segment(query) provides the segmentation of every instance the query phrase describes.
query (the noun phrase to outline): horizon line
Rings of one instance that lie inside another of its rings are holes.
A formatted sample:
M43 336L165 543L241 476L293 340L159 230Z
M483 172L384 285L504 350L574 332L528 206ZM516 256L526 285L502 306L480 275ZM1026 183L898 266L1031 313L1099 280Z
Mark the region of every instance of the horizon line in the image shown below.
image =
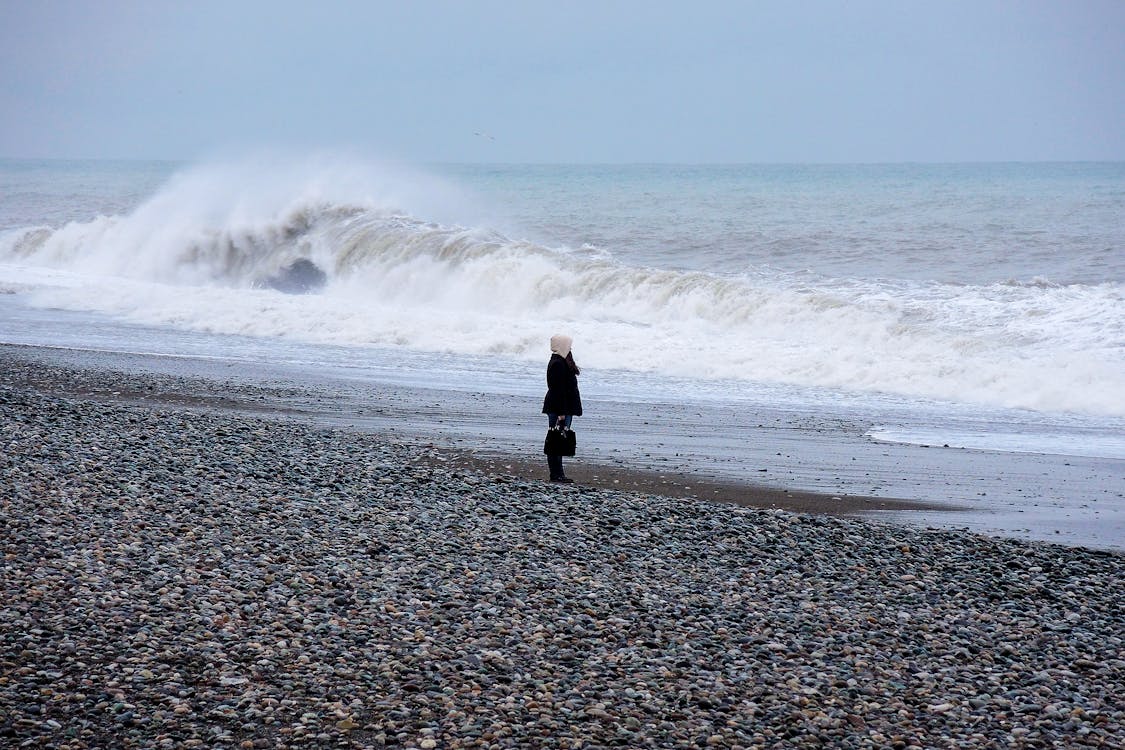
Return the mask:
M656 160L634 161L522 161L500 160L421 160L415 161L396 159L390 161L421 166L588 166L641 167L649 166L688 167L788 166L943 166L965 165L1070 164L1125 164L1125 158L1105 159L1011 159L945 160L829 161L772 160L750 161L670 161ZM148 157L30 156L16 156L0 155L0 162L72 162L199 164L205 164L224 160L206 157L192 158Z

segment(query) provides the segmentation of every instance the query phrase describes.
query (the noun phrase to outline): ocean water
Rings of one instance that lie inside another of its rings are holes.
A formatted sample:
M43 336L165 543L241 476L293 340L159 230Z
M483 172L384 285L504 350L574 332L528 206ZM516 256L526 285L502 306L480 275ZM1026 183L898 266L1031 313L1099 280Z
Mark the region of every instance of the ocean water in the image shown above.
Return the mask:
M293 157L273 154L202 164L0 160L0 280L7 341L282 361L394 373L448 387L536 390L551 333L571 333L577 359L591 373L601 373L604 398L681 398L866 415L880 440L1125 459L1125 164L803 165L680 166L442 165L420 168L331 155ZM273 288L297 261L323 275L323 284L298 295Z

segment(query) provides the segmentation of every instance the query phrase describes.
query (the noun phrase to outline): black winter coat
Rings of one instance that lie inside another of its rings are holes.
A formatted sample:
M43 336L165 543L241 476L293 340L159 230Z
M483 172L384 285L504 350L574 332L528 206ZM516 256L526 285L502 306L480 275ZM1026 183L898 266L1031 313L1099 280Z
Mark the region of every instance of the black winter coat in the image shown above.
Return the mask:
M577 377L563 357L557 354L552 354L547 370L547 380L548 390L545 396L542 410L544 414L553 414L577 416L582 416L582 404L577 382Z

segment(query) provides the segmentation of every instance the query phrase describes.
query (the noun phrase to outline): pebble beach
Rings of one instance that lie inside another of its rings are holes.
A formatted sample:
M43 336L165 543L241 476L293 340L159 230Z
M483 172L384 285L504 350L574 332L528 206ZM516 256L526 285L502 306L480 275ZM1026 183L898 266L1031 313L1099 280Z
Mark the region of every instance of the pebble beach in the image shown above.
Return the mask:
M1118 553L632 492L561 486L466 464L440 448L382 435L224 409L218 400L138 402L132 395L175 389L167 375L71 371L9 358L0 387L0 746L70 748L505 748L694 747L989 748L1122 747L1125 734L1125 558Z

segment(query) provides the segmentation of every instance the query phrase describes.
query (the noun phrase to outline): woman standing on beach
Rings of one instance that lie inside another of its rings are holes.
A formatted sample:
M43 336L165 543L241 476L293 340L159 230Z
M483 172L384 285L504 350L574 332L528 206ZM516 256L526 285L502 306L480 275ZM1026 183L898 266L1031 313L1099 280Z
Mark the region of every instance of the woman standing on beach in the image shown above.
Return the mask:
M549 428L559 425L569 428L573 417L582 415L582 406L577 380L580 371L574 360L571 350L572 337L556 333L550 340L552 354L547 369L547 380L548 390L544 399L542 412L547 414ZM561 455L547 455L551 481L571 484L572 480L564 475Z

